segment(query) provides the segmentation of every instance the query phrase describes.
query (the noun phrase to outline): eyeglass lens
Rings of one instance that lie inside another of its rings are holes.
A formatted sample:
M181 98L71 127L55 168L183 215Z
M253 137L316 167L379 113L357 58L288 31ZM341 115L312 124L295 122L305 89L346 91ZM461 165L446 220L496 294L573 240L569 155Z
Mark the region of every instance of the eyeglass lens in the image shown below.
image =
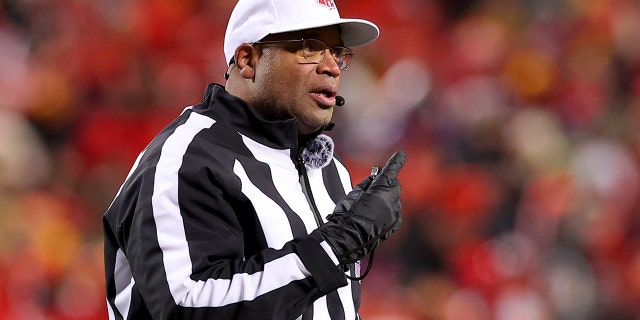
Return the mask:
M303 39L303 54L304 58L311 62L318 63L323 61L325 52L327 48L326 44L321 41L313 39ZM342 70L347 70L349 67L352 59L353 53L351 49L344 47L336 46L329 49L332 55L338 66Z

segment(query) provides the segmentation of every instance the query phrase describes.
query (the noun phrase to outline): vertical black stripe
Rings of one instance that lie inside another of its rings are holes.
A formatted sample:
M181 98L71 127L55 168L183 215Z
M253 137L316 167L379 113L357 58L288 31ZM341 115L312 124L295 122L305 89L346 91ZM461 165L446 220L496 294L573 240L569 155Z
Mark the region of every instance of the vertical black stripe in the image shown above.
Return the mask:
M292 233L294 238L301 238L306 236L307 234L306 228L302 220L287 203L277 189L271 177L271 171L268 165L253 159L240 159L247 175L253 184L262 192L273 201L281 208L282 208L289 222ZM299 181L296 180L291 183L296 183ZM256 210L260 210L260 208L256 208ZM264 177L270 177L267 179Z
M125 320L117 308L115 302L116 290L115 277L114 273L115 269L117 250L117 244L109 227L110 227L106 219L104 219L105 255L104 254L106 279L107 300L114 314L116 320Z
M339 174L334 159L326 167L322 169L322 178L325 189L333 202L336 203L340 201L344 197L346 193L343 187L342 181ZM343 304L337 291L333 291L326 295L326 302L329 315L332 320L345 320L345 314ZM353 276L353 266L350 266L351 272ZM357 307L354 306L357 318ZM351 301L344 301L347 303L351 303ZM354 300L359 298L354 296Z
M350 280L352 294L354 301L353 301L356 314L356 318L360 318L359 317L358 315L361 301L361 282L357 281Z
M346 194L335 163L335 158L327 167L323 168L322 172L323 180L325 187L329 195L334 203L338 203Z
M139 284L134 284L132 291L132 296L131 298L132 302L130 310L138 310L135 313L130 311L127 320L154 320L151 316L145 301L141 295L140 291L137 288Z
M154 168L158 161L161 148L168 137L174 132L176 128L185 123L192 111L188 110L178 117L153 139L140 162L138 167L124 183L120 192L104 216L105 235L109 236L105 240L105 257L110 259L105 261L106 275L114 279L109 282L107 293L107 298L112 307L116 319L124 319L123 315L115 307L116 290L115 285L115 268L116 258L118 247L126 253L133 248L134 251L149 250L150 246L158 246L154 227L150 230L153 234L146 233L142 235L136 231L131 232L134 222L139 219L139 214L136 210L151 213L150 202L153 190L154 171L146 168ZM140 295L138 286L134 286L131 290L131 298L128 318L141 318L149 312L145 306L145 302ZM159 295L163 293L168 294L168 285L163 288L153 288L149 290ZM147 255L134 253L133 256L143 259L147 259ZM155 275L166 278L163 269L161 274ZM163 266L161 256L158 265ZM145 205L144 210L137 206Z
M345 315L343 306L337 291L333 291L326 295L326 299L328 311L330 316L330 319L335 320L345 320Z
M155 149L153 154L146 153L151 157L147 160L155 165L146 164L146 168L154 168L145 172L140 185L140 200L136 206L131 225L131 233L127 244L124 250L131 259L130 264L133 275L136 280L132 294L132 302L130 314L134 316L140 316L146 313L139 309L147 304L153 306L162 306L153 310L153 318L162 318L168 315L173 306L165 303L167 301L173 301L171 294L163 259L163 253L158 242L156 224L153 212L152 200L154 189L155 171L160 155L159 149ZM142 290L138 299L145 297L145 301L134 301L138 290ZM138 283L145 284L140 287Z
M334 203L338 203L346 194L336 164L335 158L327 167L323 168L323 182L328 193ZM342 304L336 291L326 297L329 308L329 312L333 319L345 319L344 309L342 309ZM360 303L361 286L359 281L350 281L350 287L353 299L355 314L355 319L359 318L358 314ZM349 264L349 271L351 277L356 277L354 264ZM336 310L339 305L340 311ZM337 301L333 301L334 298Z
M224 125L215 124L202 136L212 137L211 142L234 151L238 154L238 158L251 182L262 192L279 206L283 209L288 219L294 238L300 238L307 235L306 227L298 215L292 210L284 199L279 193L271 177L271 171L268 165L255 159L254 155L244 143L239 133L228 130ZM261 208L254 208L258 210Z
M117 235L127 238L119 239L124 245L122 249L129 257L135 257L129 261L133 275L137 283L133 287L131 297L131 305L129 311L129 318L151 319L150 310L146 309L148 305L161 306L152 310L154 318L166 317L174 306L163 302L173 301L165 272L162 252L159 248L155 219L153 215L152 200L154 190L155 170L160 157L163 145L179 126L185 124L191 114L191 110L186 110L181 116L177 118L152 141L140 162L139 167L125 184L121 194L117 200L131 205L114 214L120 219L126 214L126 221L131 221L131 226L119 226L130 230L130 234ZM138 196L134 206L128 198ZM148 269L147 266L153 266L153 270ZM151 284L157 285L152 288Z
M313 305L311 304L304 312L302 318L302 320L313 320L313 313L314 315Z
M243 143L240 135L236 132L217 122L209 128L201 131L197 136L197 145L195 144L187 150L187 154L191 154L196 156L184 159L183 168L198 168L210 166L216 166L222 173L212 170L209 178L212 184L220 186L224 193L212 195L210 201L217 197L223 197L222 201L230 206L229 210L234 211L242 229L243 238L244 256L251 256L256 254L267 247L267 240L263 233L256 211L257 210L241 191L242 186L239 178L233 172L233 167L237 158L253 158L252 154ZM217 159L216 165L209 163L212 159ZM188 197L189 191L185 191ZM218 209L224 211L224 207ZM188 233L187 238L192 237ZM203 164L201 161L208 162Z

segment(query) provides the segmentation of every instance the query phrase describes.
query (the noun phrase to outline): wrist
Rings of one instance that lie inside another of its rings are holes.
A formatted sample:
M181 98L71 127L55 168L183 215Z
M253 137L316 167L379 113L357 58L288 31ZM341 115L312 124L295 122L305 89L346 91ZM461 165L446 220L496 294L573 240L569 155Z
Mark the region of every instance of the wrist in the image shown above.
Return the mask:
M347 285L347 281L346 276L342 270L338 267L338 259L329 244L325 241L323 236L316 230L300 242L299 249L297 253L305 266L311 274L320 292L325 294Z

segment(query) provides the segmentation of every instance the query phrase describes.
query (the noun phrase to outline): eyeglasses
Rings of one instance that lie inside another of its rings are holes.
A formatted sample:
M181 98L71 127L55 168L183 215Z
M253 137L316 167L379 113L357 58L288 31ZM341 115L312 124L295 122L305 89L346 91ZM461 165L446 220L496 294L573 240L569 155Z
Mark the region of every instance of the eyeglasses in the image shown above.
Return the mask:
M318 64L323 61L327 48L329 50L340 70L348 70L350 66L354 52L349 48L341 46L328 47L324 42L314 39L301 39L299 40L286 40L260 41L251 43L252 45L263 44L289 43L294 42L302 42L302 57L308 62Z

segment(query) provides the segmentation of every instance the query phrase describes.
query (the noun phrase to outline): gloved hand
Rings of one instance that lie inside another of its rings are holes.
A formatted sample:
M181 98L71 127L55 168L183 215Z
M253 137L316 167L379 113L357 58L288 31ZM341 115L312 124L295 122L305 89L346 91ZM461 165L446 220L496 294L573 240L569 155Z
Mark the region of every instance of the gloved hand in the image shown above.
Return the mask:
M396 175L405 163L406 156L403 151L398 151L389 159L378 175L368 177L359 184L337 204L332 214L327 217L328 222L313 232L319 232L332 248L341 264L348 264L360 260L370 253L383 241L399 229L401 222L401 202L400 197L401 187Z

